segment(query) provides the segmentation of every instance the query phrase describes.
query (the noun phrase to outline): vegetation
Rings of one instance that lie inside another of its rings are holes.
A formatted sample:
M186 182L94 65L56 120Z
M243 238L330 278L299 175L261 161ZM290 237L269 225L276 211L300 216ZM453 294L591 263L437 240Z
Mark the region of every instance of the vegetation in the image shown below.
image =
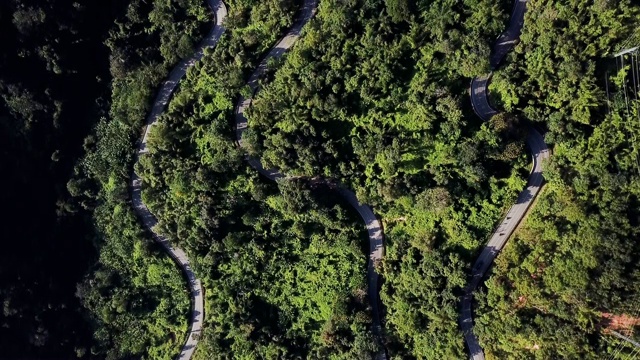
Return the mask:
M602 313L635 315L638 309L637 296L640 289L638 261L639 248L636 240L640 232L638 206L640 186L637 140L639 129L637 119L638 104L631 102L628 113L623 96L625 85L635 92L631 67L618 70L611 56L638 27L639 8L627 2L535 1L529 3L521 42L507 61L505 68L494 76L492 91L499 103L507 109L548 128L547 141L553 144L554 155L545 168L546 186L537 204L522 228L498 260L486 289L479 298L478 327L481 343L492 357L504 359L544 359L552 357L594 359L613 353L617 345L607 333L609 325ZM612 95L607 105L606 83ZM623 83L624 71L628 84Z
M85 318L79 301L74 295L77 284L95 260L96 254L89 238L90 228L84 221L82 212L74 205L65 187L75 163L82 154L82 140L89 131L100 109L95 100L106 90L108 73L107 53L102 45L104 36L124 1L78 3L70 0L14 0L0 2L0 105L0 201L3 207L0 234L2 249L0 255L0 352L4 358L73 358L91 343L91 325Z
M135 217L130 203L128 189L135 145L154 96L154 91L176 61L193 52L193 47L212 23L210 10L201 1L187 0L174 2L133 0L128 3L105 42L110 50L111 92L109 110L97 124L94 133L86 138L83 145L86 155L75 171L75 177L68 185L69 192L75 196L82 207L92 213L96 231L95 242L99 251L98 263L78 288L77 294L90 312L95 331L91 348L84 350L92 355L111 359L142 356L157 359L171 359L179 352L185 336L190 305L186 285L174 264L143 230Z
M446 1L406 3L387 1L347 2L323 1L306 34L258 96L249 115L249 139L253 152L269 167L277 167L287 173L311 176L317 174L338 179L356 189L359 199L371 203L384 220L387 251L383 264L382 300L386 308L385 327L392 356L424 358L464 358L463 338L457 327L458 300L473 253L487 237L501 213L524 185L526 159L517 120L503 115L484 125L473 113L468 102L469 77L488 72L489 43L504 27L508 5L479 1L450 2Z
M205 286L207 323L196 352L196 358L225 358L230 354L239 358L370 358L377 348L369 329L371 322L366 291L366 232L355 212L344 203L334 190L309 178L284 180L276 184L260 178L248 164L235 144L234 132L230 120L235 101L260 58L292 23L296 8L289 1L269 2L229 3L229 19L226 33L219 44L188 75L159 124L153 128L149 143L150 154L141 160L139 170L144 182L143 198L159 219L159 228L190 253Z
M531 213L503 252L476 298L476 330L489 359L599 358L613 354L618 342L611 340L612 316L638 314L640 217L637 83L640 77L627 60L623 69L608 56L623 46L635 46L640 8L627 0L530 0L521 41L491 80L492 101L507 112L483 123L471 110L468 91L470 78L489 72L490 46L506 25L512 4L508 1L470 0L324 0L296 46L282 60L273 61L248 114L250 130L245 133L250 154L292 176L275 184L257 175L236 145L232 119L236 99L249 91L244 83L261 58L293 22L299 3L292 0L229 0L225 35L189 73L150 136L149 151L136 166L144 181L143 199L159 220L157 229L187 251L205 288L206 323L195 358L370 358L379 350L372 334L366 280L367 234L357 213L320 177L351 186L361 201L372 204L385 225L386 256L381 265L386 347L395 358L464 358L466 350L457 324L460 296L476 254L525 183L529 165L524 142L528 124L544 130L555 154L545 168L546 185ZM79 4L70 0L14 0L0 4L0 43L8 50L0 60L0 159L6 224L0 230L7 247L0 257L0 351L10 357L125 358L169 359L177 355L186 333L189 297L179 270L140 225L132 209L128 190L136 143L158 86L175 63L189 54L212 23L211 12L201 0L120 0L107 4ZM96 63L86 61L86 54L96 54Z

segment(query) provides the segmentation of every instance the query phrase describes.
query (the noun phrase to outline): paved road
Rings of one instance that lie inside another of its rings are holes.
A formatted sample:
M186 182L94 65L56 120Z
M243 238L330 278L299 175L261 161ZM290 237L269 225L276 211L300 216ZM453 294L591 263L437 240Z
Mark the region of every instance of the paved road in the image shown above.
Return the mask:
M152 233L154 238L176 262L183 272L188 281L192 305L189 329L185 343L178 358L180 360L189 360L194 352L202 328L204 316L204 303L201 282L196 277L192 269L188 258L182 249L172 246L168 239L152 229L158 222L143 202L141 197L142 185L142 179L134 172L132 178L131 189L133 206L143 225ZM169 100L180 80L186 73L187 69L194 65L204 54L204 49L215 46L224 31L222 23L228 12L221 0L207 0L215 15L215 24L211 31L199 45L195 53L189 58L182 61L173 69L168 78L161 87L146 122L146 126L142 140L139 144L135 161L137 162L140 156L148 152L147 141L151 128L156 122L158 118L164 111Z
M375 270L375 264L384 256L383 231L380 223L374 214L370 206L361 204L353 192L339 185L338 191L358 212L366 225L369 237L370 248L367 274L368 278L368 288L373 316L373 330L382 346L382 329L380 316L378 285L379 275ZM259 79L267 69L267 63L269 59L281 57L298 39L304 25L315 15L318 0L304 0L303 5L293 25L284 37L274 46L252 74L247 83L254 95L248 98L240 97L236 107L235 115L236 119L236 137L239 146L243 147L243 133L248 129L248 122L244 112L251 106L252 99L259 89ZM275 169L265 169L257 158L247 158L249 164L267 178L274 180L287 177ZM382 352L377 355L377 359L386 359L386 354Z
M526 11L526 6L527 0L515 0L508 27L498 38L492 50L490 61L490 65L493 69L497 68L511 48L515 45L515 43L519 38L524 21L524 15Z
M536 197L543 182L542 169L543 161L549 158L550 154L546 144L541 134L533 128L528 128L527 145L532 154L533 164L526 189L519 194L516 204L512 206L494 232L473 266L471 280L465 289L463 297L460 318L460 323L472 360L484 360L484 354L476 336L473 332L472 305L474 291L482 281L484 275L499 252L504 246ZM499 37L492 51L490 63L492 68L496 68L519 37L526 9L526 0L516 0L508 29ZM471 99L474 110L479 117L486 121L498 113L489 103L487 87L492 74L490 74L473 79L471 86Z

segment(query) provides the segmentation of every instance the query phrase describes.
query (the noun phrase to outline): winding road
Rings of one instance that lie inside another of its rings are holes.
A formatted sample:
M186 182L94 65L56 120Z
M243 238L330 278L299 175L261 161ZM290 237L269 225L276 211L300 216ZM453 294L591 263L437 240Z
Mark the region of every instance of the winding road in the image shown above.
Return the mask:
M357 210L366 225L370 244L367 274L368 282L368 290L373 316L373 331L383 349L382 332L378 288L379 275L375 269L375 264L384 256L383 231L380 223L374 214L370 206L362 204L358 201L356 195L350 190L338 185L338 192L345 199ZM243 148L243 134L248 128L248 122L244 112L251 106L252 99L259 89L259 79L267 69L267 64L270 59L280 58L299 38L303 27L315 14L317 6L317 0L304 0L303 4L294 23L287 33L270 51L263 59L251 75L247 83L252 92L253 97L240 97L235 110L236 138L239 146ZM287 177L276 169L264 169L259 159L248 157L247 160L251 166L264 176L274 181ZM386 359L386 355L383 351L377 354L377 359Z
M533 128L529 127L526 142L532 155L533 163L527 186L519 195L515 205L510 208L505 217L497 227L472 268L471 280L464 291L460 317L460 325L473 360L485 360L484 353L473 331L472 307L473 293L482 281L483 277L499 252L504 246L525 214L539 192L543 181L542 170L543 163L550 155L548 148L541 134ZM492 51L490 63L492 69L496 68L518 39L524 22L524 16L526 9L526 0L516 0L514 6L508 29L500 35ZM488 85L492 73L473 79L471 86L471 99L474 110L479 117L486 121L499 112L491 107L488 97Z
M157 220L142 201L142 180L134 171L131 184L132 200L133 206L143 225L152 233L154 238L174 260L180 268L188 281L191 299L191 314L188 334L178 359L183 360L189 360L194 352L202 328L204 316L204 303L201 282L196 277L192 269L188 258L183 250L172 245L166 237L154 230ZM187 70L203 57L205 48L214 47L225 30L222 23L228 12L221 0L207 0L215 15L215 24L210 32L198 46L195 53L189 58L183 60L175 67L161 87L146 121L146 127L135 158L135 162L148 151L147 142L151 127L155 124L159 116L163 113L170 98L177 87L179 81L185 75Z

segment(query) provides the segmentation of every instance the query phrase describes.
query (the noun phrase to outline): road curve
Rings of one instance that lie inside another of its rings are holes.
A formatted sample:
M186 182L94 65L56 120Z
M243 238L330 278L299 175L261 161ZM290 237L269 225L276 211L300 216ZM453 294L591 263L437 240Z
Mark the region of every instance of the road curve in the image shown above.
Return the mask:
M472 268L472 277L464 292L461 309L460 323L472 360L485 360L484 353L473 331L472 309L473 293L482 281L483 277L499 252L512 234L539 192L543 181L542 170L543 161L549 158L550 154L547 146L541 134L533 128L529 127L526 142L532 155L533 163L527 186L519 195L515 205L510 208L505 217L497 227ZM526 0L516 0L514 6L508 29L500 35L492 51L490 62L491 68L495 69L518 39L524 22L524 16L526 9ZM474 110L479 117L486 121L499 112L491 107L488 97L488 85L492 73L475 78L471 84L471 100Z
M238 146L243 147L243 134L248 128L248 122L244 112L250 107L253 98L259 89L259 78L266 72L268 60L280 58L299 39L302 28L315 14L318 0L305 0L294 23L287 33L268 53L251 75L247 83L251 90L252 96L248 97L241 96L238 101L235 112L236 132ZM374 214L370 206L361 204L354 193L342 186L338 186L338 191L357 211L365 222L368 233L370 246L367 274L369 294L373 318L373 331L382 346L382 329L380 317L378 286L379 276L375 269L375 264L382 259L384 252L383 238L384 238L382 226ZM251 166L264 176L272 180L282 179L287 177L276 169L265 169L257 158L248 157L247 160ZM377 359L386 359L386 354L382 352L377 355Z
M196 277L192 269L188 258L182 249L172 246L167 238L154 230L157 220L142 201L141 193L142 189L142 179L136 174L134 169L131 183L132 201L134 209L144 226L152 233L154 238L174 260L181 269L188 281L192 305L189 329L185 343L178 358L180 360L189 360L194 352L202 328L204 316L204 303L201 282ZM163 113L170 98L177 86L181 78L185 75L187 70L203 57L205 48L214 47L225 30L222 23L228 13L222 0L206 0L215 14L215 23L211 31L198 46L195 53L189 58L182 60L172 71L166 81L162 84L151 110L146 120L146 127L135 157L136 164L142 155L148 152L147 142L151 127L155 124L159 116Z

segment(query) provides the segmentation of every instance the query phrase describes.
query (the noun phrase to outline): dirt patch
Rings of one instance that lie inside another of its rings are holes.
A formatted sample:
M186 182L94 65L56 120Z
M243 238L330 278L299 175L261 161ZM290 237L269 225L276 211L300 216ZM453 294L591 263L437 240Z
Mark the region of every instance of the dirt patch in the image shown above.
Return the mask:
M538 344L533 344L535 345L524 347L528 350L532 350L533 351L538 350L540 349L540 345Z
M610 313L601 313L601 321L598 325L606 330L623 330L630 331L636 326L640 325L640 317L633 317L626 314L622 314L618 315Z

